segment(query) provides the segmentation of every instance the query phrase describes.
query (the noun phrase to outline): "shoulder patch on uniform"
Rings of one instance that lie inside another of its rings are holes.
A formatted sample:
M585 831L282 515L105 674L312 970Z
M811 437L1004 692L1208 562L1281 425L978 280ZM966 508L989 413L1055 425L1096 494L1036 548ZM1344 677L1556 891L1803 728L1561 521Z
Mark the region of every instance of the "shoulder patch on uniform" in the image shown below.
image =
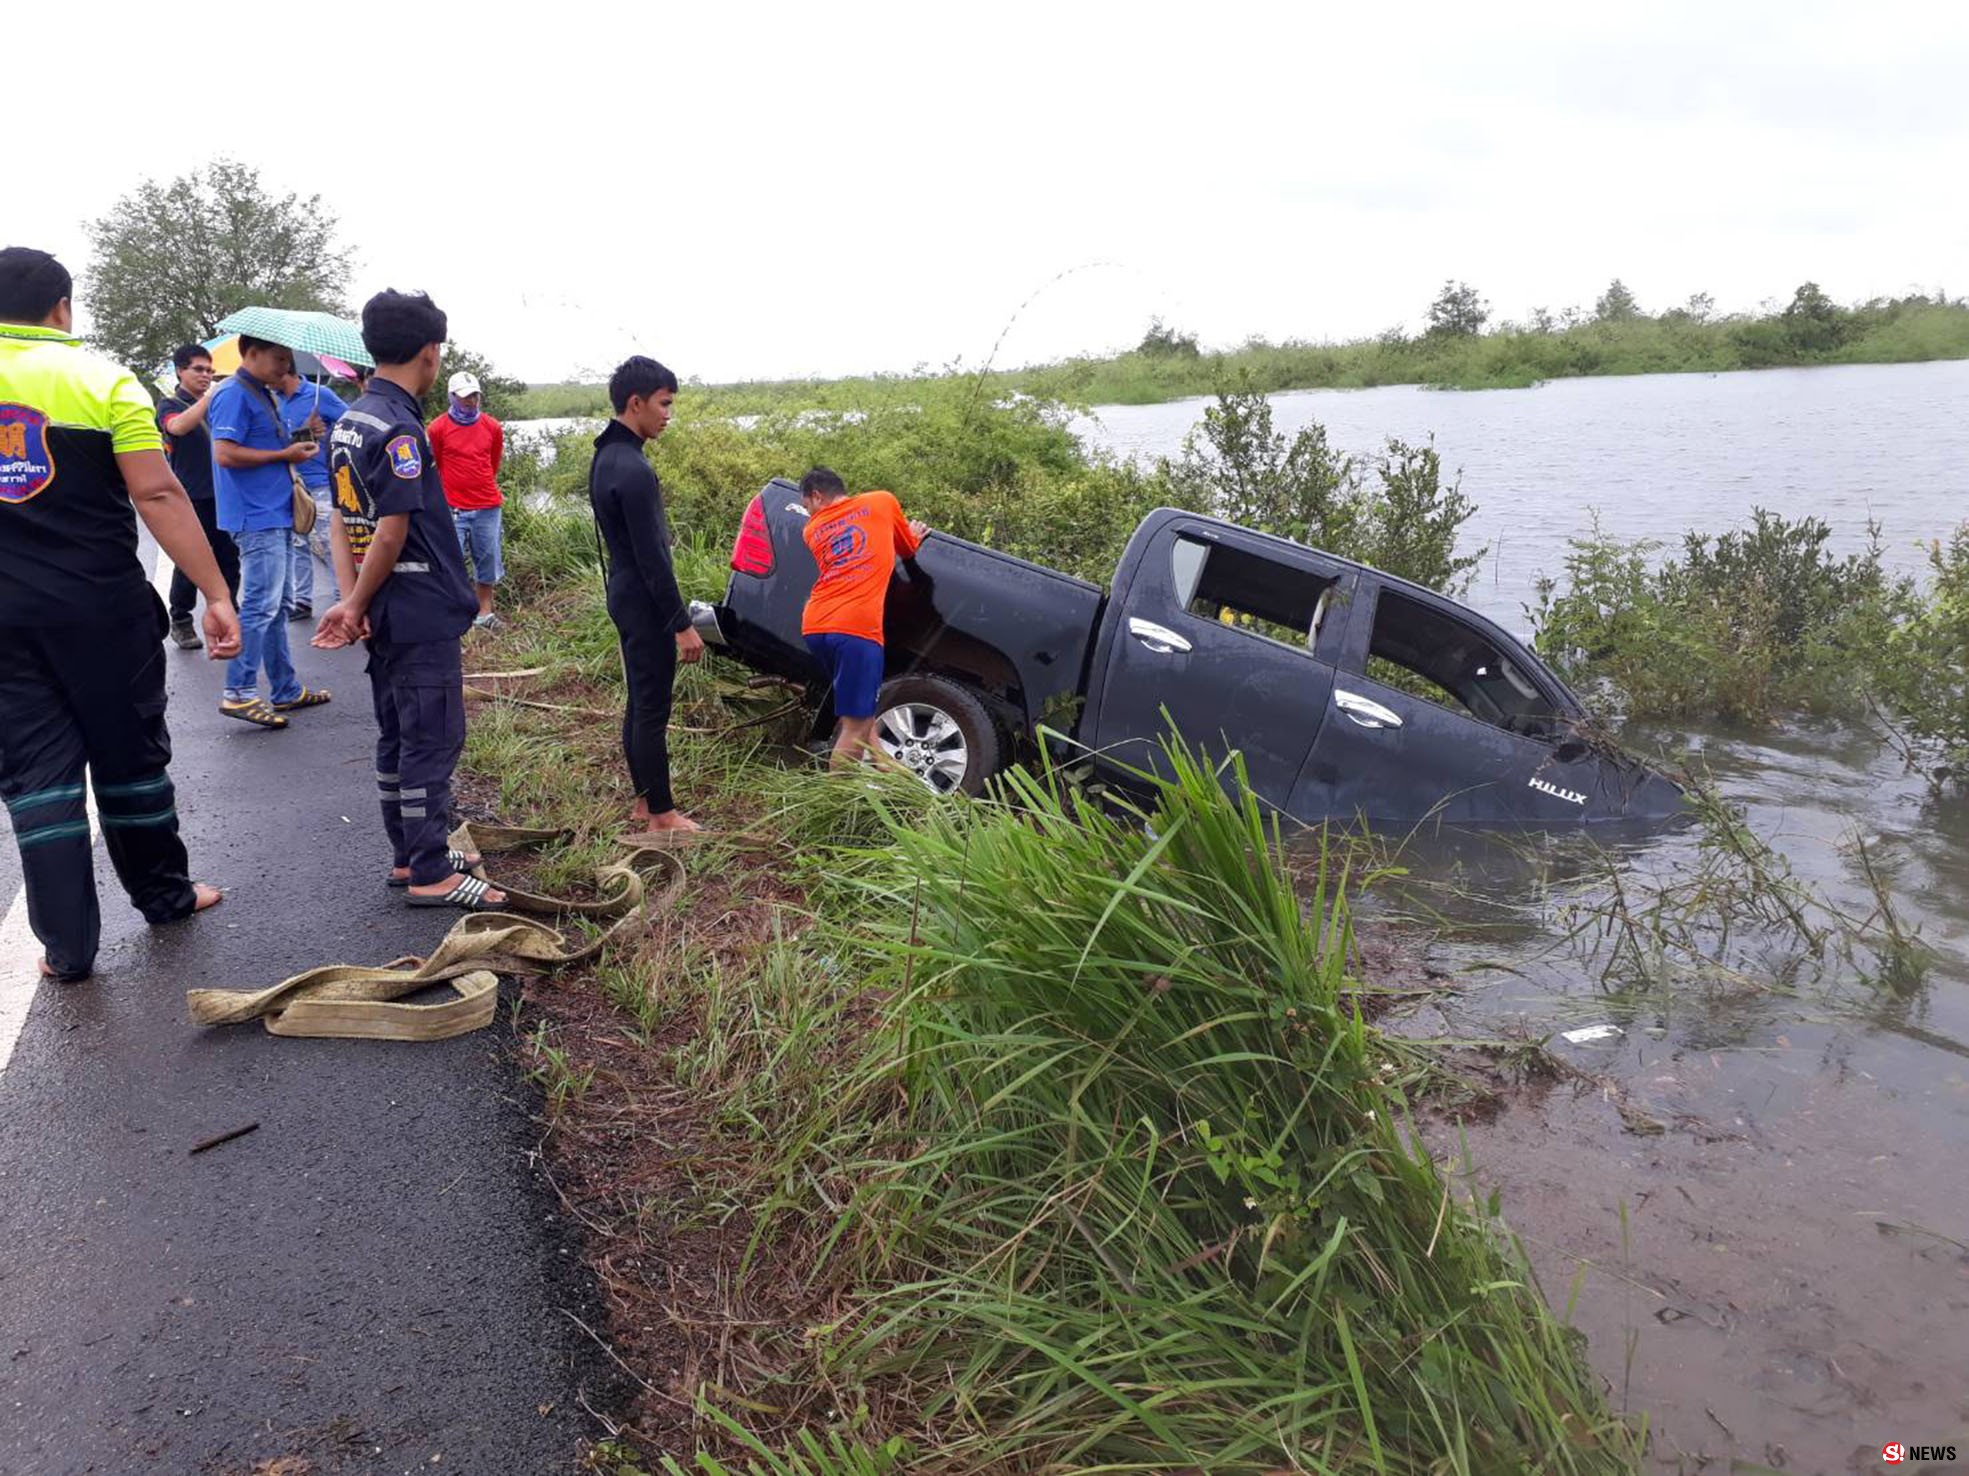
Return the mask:
M30 406L12 402L0 402L0 503L17 504L29 501L47 488L54 480L55 466L48 434L49 422L46 414Z
M409 480L420 477L423 469L421 454L416 437L409 435L399 435L388 442L385 448L392 473L397 478Z

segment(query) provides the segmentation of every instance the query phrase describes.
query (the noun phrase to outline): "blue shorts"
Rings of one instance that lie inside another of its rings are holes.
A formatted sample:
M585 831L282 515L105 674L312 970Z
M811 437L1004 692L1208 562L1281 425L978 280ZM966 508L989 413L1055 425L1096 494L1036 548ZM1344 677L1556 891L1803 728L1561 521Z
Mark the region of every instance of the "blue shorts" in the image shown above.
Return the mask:
M861 719L875 717L879 690L884 676L884 647L880 643L860 637L834 633L806 635L807 645L831 680L835 712L838 717Z
M501 552L503 507L495 506L490 508L453 510L454 521L461 548L470 560L473 581L478 584L495 585L501 582L503 571Z

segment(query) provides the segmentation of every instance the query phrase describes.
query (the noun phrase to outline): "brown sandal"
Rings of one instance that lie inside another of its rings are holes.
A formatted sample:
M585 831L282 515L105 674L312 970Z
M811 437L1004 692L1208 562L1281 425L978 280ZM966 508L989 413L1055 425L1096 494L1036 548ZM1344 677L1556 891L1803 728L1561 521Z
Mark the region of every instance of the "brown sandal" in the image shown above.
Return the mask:
M252 699L240 700L222 700L219 709L223 715L264 728L283 729L288 726L287 719L279 714L266 700L256 695Z
M304 687L299 695L290 701L272 704L276 712L287 712L322 705L332 701L332 693L325 689L316 690Z

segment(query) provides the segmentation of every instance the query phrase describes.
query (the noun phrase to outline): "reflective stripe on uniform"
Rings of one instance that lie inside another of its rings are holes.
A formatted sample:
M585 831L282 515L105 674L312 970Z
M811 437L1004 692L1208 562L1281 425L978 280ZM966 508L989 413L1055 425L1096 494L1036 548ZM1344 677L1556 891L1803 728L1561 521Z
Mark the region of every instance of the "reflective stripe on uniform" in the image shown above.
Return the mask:
M17 845L23 849L45 843L68 838L78 838L85 841L89 838L90 828L87 820L66 822L16 833Z
M77 784L47 789L5 801L6 807L10 813L17 814L24 810L60 801L72 801L84 797L84 786Z

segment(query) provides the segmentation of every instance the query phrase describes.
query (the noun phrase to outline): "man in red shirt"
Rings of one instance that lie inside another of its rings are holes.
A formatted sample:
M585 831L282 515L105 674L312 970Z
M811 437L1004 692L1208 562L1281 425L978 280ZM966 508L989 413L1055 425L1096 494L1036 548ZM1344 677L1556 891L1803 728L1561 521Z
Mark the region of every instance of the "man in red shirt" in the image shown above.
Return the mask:
M428 423L427 437L462 548L470 562L479 608L474 627L489 628L499 624L493 612L494 590L504 574L501 553L503 496L496 480L503 458L503 429L499 421L481 411L481 385L472 373L460 371L449 379L449 409Z

